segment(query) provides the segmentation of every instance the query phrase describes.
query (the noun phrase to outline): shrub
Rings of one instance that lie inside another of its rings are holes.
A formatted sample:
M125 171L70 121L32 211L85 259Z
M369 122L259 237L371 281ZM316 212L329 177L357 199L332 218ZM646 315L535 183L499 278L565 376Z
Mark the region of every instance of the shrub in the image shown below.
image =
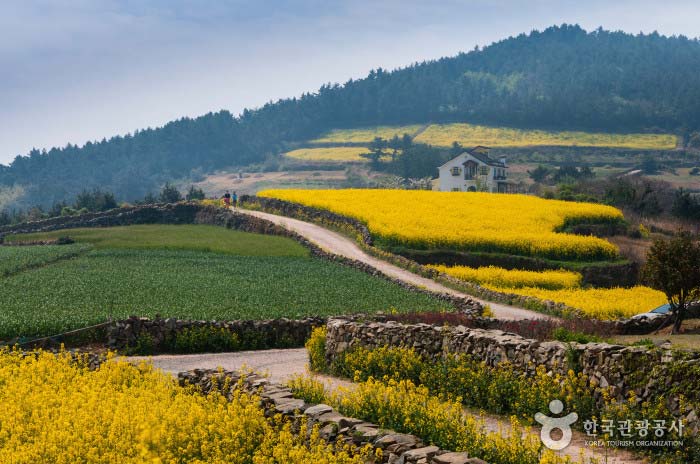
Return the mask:
M224 328L218 328L210 326L204 326L202 327L196 327L186 328L175 333L174 337L169 338L163 345L163 351L167 351L179 353L223 352L239 350L241 345L237 334Z
M552 334L552 338L559 341L566 342L575 342L583 344L594 342L600 342L603 340L601 338L595 335L570 330L564 327L558 327L553 330Z

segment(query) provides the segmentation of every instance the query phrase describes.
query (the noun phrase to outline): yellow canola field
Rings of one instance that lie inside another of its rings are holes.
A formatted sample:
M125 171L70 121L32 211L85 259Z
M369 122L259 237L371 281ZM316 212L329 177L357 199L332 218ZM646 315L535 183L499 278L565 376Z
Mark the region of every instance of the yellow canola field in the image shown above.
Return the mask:
M291 151L284 154L285 156L297 159L309 161L338 161L342 162L357 161L368 161L359 155L370 152L367 147L324 147L322 148L304 148Z
M431 124L421 133L415 136L415 141L436 146L450 146L456 141L466 147L481 145L492 147L557 146L605 147L629 149L644 149L671 150L676 147L677 139L674 134L655 134L635 133L631 134L611 133L596 133L577 131L558 131L528 130L463 123ZM352 129L335 129L312 143L367 143L378 137L389 139L396 135L400 137L405 133L414 136L422 126L417 124L406 126L379 126L374 128Z
M429 267L462 280L475 283L496 291L534 297L543 300L551 300L581 310L584 314L597 319L612 320L631 316L645 312L666 303L666 297L662 292L643 286L638 286L631 288L580 288L581 277L579 273L563 270L530 271L522 270L510 270L493 266L475 268L464 266L429 265Z
M617 221L623 219L622 213L613 207L596 204L567 202L524 195L496 194L480 192L443 192L412 190L347 189L343 190L265 190L259 196L275 198L327 210L355 218L366 223L372 234L386 245L403 246L418 249L453 249L473 251L496 252L570 260L614 259L618 256L618 247L601 238L554 232L566 223Z
M625 317L630 317L653 309L668 302L663 292L642 286L637 286L630 288L593 288L589 289L575 288L552 290L532 287L516 288L510 288L487 285L483 285L487 288L502 292L513 293L566 304L566 305L580 310L591 318L607 320L613 320Z
M405 126L380 126L368 128L354 129L341 129L333 130L320 138L311 141L311 143L366 143L371 142L374 138L379 137L388 140L396 136L400 138L405 134L413 135L423 126L419 125L409 125Z
M456 278L482 285L489 285L513 288L534 287L556 290L558 289L579 287L582 276L578 273L562 269L558 270L532 271L515 269L511 270L494 266L484 266L476 268L467 266L428 265L428 267L447 274Z
M416 137L414 141L439 146L450 146L455 141L467 147L480 145L492 147L545 146L572 146L670 150L676 148L676 136L669 134L624 134L594 133L575 131L559 131L527 130L499 127L492 127L462 123L441 125L431 125L426 130Z
M257 397L236 393L230 402L218 394L204 396L178 386L173 378L146 365L137 367L126 362L111 360L95 371L89 371L85 362L72 363L68 354L39 353L36 357L0 349L0 463L41 463L70 464L79 462L100 463L237 463L272 464L278 462L305 464L310 462L348 464L359 464L367 461L367 455L351 457L343 450L335 451L315 434L308 443L303 429L298 438L287 426L278 426L266 419Z

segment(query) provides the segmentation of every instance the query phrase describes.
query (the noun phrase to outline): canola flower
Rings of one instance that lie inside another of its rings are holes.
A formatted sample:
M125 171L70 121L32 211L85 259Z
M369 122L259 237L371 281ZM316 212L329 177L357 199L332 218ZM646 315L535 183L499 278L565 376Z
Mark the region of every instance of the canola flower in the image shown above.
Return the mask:
M428 267L465 281L476 283L484 287L501 292L533 297L543 300L550 300L579 310L592 318L610 320L636 315L666 303L666 297L662 292L643 286L637 286L630 288L581 288L581 274L564 270L531 271L519 270L510 270L493 266L475 268L463 266L428 265Z
M23 356L21 352L2 350L0 356L0 463L25 463L48 462L58 464L82 462L99 463L210 463L271 464L277 462L304 464L311 462L323 464L358 464L366 462L368 449L352 456L350 449L336 448L320 439L316 430L312 432L310 441L293 433L290 426L266 419L257 397L236 391L230 401L220 394L201 395L188 388L179 387L174 379L145 364L135 366L112 358L95 371L88 370L85 360L73 362L69 354L40 352L35 356Z
M415 136L421 126L417 125L403 126L379 126L375 128L351 129L342 129L334 130L320 138L312 141L322 143L369 143L376 137L389 139L396 135L400 137L405 133L414 136L416 142L439 146L451 146L453 142L458 142L466 147L481 145L492 147L546 146L572 146L670 150L676 148L676 136L672 134L647 134L641 133L625 134L596 133L577 131L559 131L525 130L503 127L486 126L466 123L455 123L451 124L431 124L422 132Z
M401 137L405 134L413 135L423 126L419 125L409 125L405 126L378 126L369 128L353 129L343 129L333 130L321 137L310 142L315 143L370 143L374 138L379 137L388 140L396 136Z
M283 154L288 157L308 161L339 161L343 162L356 161L368 161L359 155L370 152L367 147L344 147L339 147L305 148L290 151Z
M341 190L268 190L260 192L259 196L275 198L327 210L355 218L366 223L371 232L384 244L391 246L404 246L417 249L437 249L444 248L473 251L496 252L569 260L615 259L618 255L618 247L601 238L556 232L557 229L569 224L584 222L616 222L624 218L618 209L605 205L548 200L528 195L508 195L479 192L441 192L414 190L345 189Z
M496 432L487 431L483 420L465 413L459 400L442 399L431 394L426 387L416 385L407 379L399 381L386 377L382 381L371 378L350 388L339 387L326 396L327 402L335 407L343 414L375 423L381 427L416 435L425 441L445 449L468 452L470 456L478 457L494 464L524 464L571 463L570 458L558 456L549 450L543 449L538 434L531 433L529 429L521 426L518 420L512 416L510 428ZM288 384L297 395L303 397L310 393L316 395L324 388L323 384L308 377L298 377L291 380Z
M493 127L463 123L432 125L416 137L415 141L440 146L449 146L456 141L467 147L481 145L493 147L540 146L572 146L670 150L676 148L676 137L671 134L623 134L595 133L576 131L558 131L524 130L502 127Z
M554 290L558 289L579 287L582 279L581 274L563 269L555 270L534 271L514 269L511 270L494 266L482 266L477 268L466 266L428 265L428 267L462 280L479 284L513 288L532 287Z
M655 308L667 302L667 298L663 292L644 286L637 286L630 288L571 288L552 290L534 287L509 288L489 285L483 285L487 288L501 292L534 297L543 300L551 300L580 310L592 318L606 320L611 320L633 316Z

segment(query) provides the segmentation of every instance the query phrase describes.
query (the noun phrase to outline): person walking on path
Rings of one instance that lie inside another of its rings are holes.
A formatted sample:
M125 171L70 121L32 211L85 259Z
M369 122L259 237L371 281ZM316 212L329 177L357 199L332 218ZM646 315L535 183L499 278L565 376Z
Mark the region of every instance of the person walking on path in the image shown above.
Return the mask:
M234 209L237 207L238 201L238 196L236 192L234 191L232 196L231 197L231 202Z
M223 196L223 202L225 206L225 207L229 207L231 203L231 195L227 190L226 192Z

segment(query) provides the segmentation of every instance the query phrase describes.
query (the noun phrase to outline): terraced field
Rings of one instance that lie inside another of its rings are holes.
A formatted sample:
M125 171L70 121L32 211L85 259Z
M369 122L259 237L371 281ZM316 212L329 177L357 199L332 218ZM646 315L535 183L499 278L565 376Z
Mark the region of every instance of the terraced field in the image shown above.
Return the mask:
M573 268L596 259L612 264L618 259L617 248L611 243L601 238L558 232L566 224L585 222L596 223L615 222L623 219L620 211L605 205L554 201L530 196L481 193L440 192L374 189L318 191L304 190L278 190L261 192L260 196L276 198L330 211L355 218L366 224L380 246L431 251L452 250L481 253L485 256L505 253L510 255L545 258ZM563 303L590 317L600 319L617 319L648 311L664 303L666 299L662 292L645 287L603 289L583 287L581 275L567 270L534 271L486 266L480 268L431 266L439 271L502 293L516 294Z
M527 195L503 195L475 192L442 192L407 190L354 189L336 190L271 190L260 192L259 196L276 198L328 210L366 222L372 234L383 244L425 250L442 248L472 251L498 252L563 260L590 261L600 259L615 259L618 254L617 248L609 242L600 238L561 233L556 231L567 224L582 222L614 222L622 219L622 213L617 209L604 205L547 200Z
M157 226L61 231L79 241L93 244L95 249L74 258L0 277L0 339L48 335L105 321L108 317L124 318L130 315L176 317L192 319L257 319L371 312L393 308L400 311L446 309L445 304L425 295L410 292L397 285L350 268L310 257L305 249L290 239L238 232L207 226ZM4 248L0 250L32 250L36 247ZM54 234L32 235L48 238Z
M420 125L407 125L405 126L378 126L369 128L351 129L340 129L331 131L325 135L310 142L311 143L321 143L325 144L338 143L366 143L371 142L374 138L379 137L387 140L396 136L401 137L405 134L414 135L424 126Z
M359 155L369 152L366 147L344 147L339 147L304 148L284 153L285 156L296 159L308 161L330 161L345 162L368 161Z
M453 124L432 124L420 132L421 126L414 125L390 127L386 126L373 128L335 130L318 139L311 141L311 143L368 143L376 137L389 139L395 135L401 136L405 133L415 136L414 141L437 146L451 146L454 141L466 147L481 145L493 147L556 146L601 147L633 149L673 150L676 146L677 140L674 134L648 134L640 133L632 134L594 133L578 131L559 131L527 130L462 123Z

